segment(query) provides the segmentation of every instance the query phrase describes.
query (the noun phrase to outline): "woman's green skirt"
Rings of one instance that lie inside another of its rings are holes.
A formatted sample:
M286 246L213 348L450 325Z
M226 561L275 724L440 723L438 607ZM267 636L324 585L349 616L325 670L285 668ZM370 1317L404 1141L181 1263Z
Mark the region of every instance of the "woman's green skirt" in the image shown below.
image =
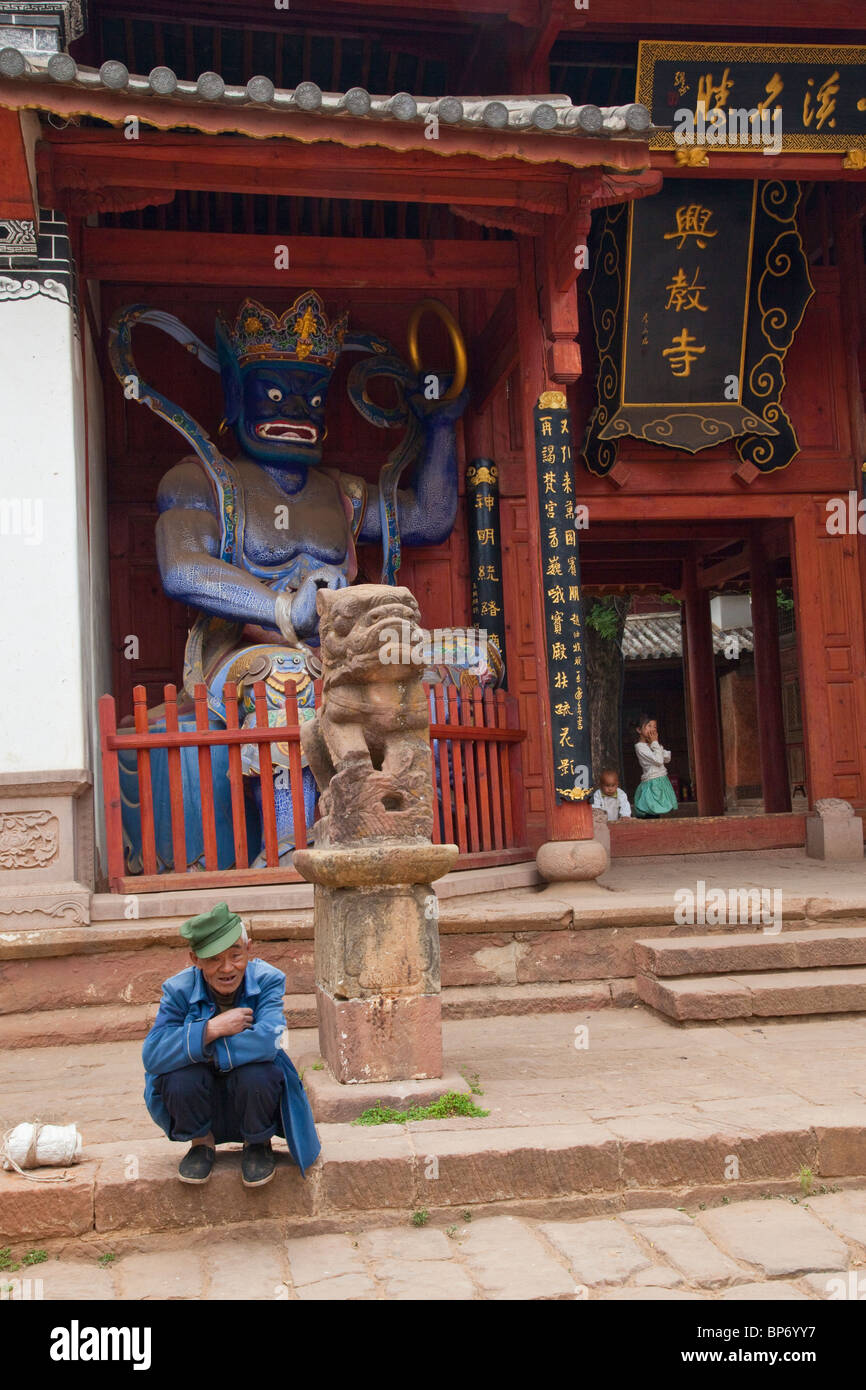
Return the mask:
M638 817L652 817L664 815L677 808L677 798L669 778L665 775L642 782L638 785L634 797L634 810Z

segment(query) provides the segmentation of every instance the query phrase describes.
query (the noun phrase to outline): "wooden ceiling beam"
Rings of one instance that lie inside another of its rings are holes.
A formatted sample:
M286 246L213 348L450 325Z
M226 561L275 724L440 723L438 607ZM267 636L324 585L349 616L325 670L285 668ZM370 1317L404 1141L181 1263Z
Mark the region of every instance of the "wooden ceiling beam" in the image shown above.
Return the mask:
M381 287L409 290L475 288L504 290L517 284L517 250L513 242L393 240L389 238L293 237L262 235L111 229L82 227L82 272L85 278L120 283L204 285L224 285L243 282L260 286L304 286L313 282L334 289ZM275 244L288 248L288 269L275 266Z
M711 6L696 7L694 0L644 0L637 12L633 0L605 0L597 15L594 4L583 10L565 7L562 20L563 38L571 30L599 30L611 35L624 30L634 37L667 39L686 42L718 37L720 14ZM817 44L819 32L839 31L863 31L862 0L823 0L819 8L809 4L789 4L779 7L775 16L769 14L766 6L756 5L753 0L725 0L724 27L726 32L739 28L760 31L752 42L761 40L775 29L788 39L789 31L801 30L806 43ZM684 31L683 36L673 32L678 28Z
M720 521L694 521L665 523L601 519L599 515L599 500L594 496L584 496L579 486L576 501L585 501L589 504L590 525L587 531L582 533L580 539L581 548L595 543L604 544L621 540L629 542L632 547L647 542L688 542L700 537L716 541L716 548L742 539L745 528L744 524L724 519Z
M456 155L446 160L423 151L382 151L324 144L306 145L285 141L250 141L232 138L164 135L148 130L133 151L123 136L94 131L76 132L72 140L45 139L36 150L40 189L44 206L62 206L65 190L92 193L95 209L100 195L113 187L147 189L183 189L192 191L445 204L465 202L468 188L474 205L524 208L535 212L557 214L565 211L569 170L535 167L512 159L487 163L471 156Z

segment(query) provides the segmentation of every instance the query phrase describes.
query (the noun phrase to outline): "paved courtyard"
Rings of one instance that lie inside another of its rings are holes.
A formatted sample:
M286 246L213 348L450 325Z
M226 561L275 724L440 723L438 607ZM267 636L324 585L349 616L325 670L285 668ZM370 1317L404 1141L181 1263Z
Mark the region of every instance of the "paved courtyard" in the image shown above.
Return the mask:
M854 1115L866 1126L865 1016L857 1015L789 1020L747 1020L677 1026L637 1006L588 1012L451 1020L443 1025L446 1070L477 1074L484 1093L477 1101L490 1116L414 1122L405 1128L412 1134L585 1125L601 1130L646 1120L675 1118L696 1131L710 1132L723 1120L760 1129L768 1119L802 1126L817 1108ZM160 1134L144 1108L140 1041L128 1041L49 1048L19 1049L0 1054L0 1127L16 1123L24 1114L77 1123L87 1145L147 1139L162 1143L168 1153L181 1152ZM294 1030L289 1037L292 1057L316 1056L318 1040L315 1030ZM402 1131L402 1126L363 1131L343 1125L323 1125L323 1138Z
M276 1223L123 1241L77 1242L44 1262L0 1278L5 1298L167 1300L664 1300L846 1300L866 1298L866 1191L854 1189L805 1198L775 1197L689 1212L667 1207L633 1210L611 1218L544 1221L505 1215L470 1219L460 1211L449 1226L375 1226L366 1230L285 1239Z

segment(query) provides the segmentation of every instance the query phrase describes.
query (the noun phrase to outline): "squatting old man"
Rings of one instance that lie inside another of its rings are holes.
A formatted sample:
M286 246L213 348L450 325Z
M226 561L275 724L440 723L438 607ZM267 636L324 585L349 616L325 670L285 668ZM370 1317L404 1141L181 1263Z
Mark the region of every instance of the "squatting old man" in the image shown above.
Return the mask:
M276 1164L270 1141L275 1134L285 1137L290 1154L304 1175L321 1150L310 1106L296 1070L281 1044L287 1032L282 1002L286 977L276 968L250 956L250 943L241 918L223 902L183 924L180 930L189 945L190 966L164 982L158 1015L142 1047L146 1075L145 1102L153 1119L172 1140L191 1144L177 1171L182 1183L205 1184L212 1172L217 1144L243 1141L241 1168L244 1186L261 1187L273 1178Z

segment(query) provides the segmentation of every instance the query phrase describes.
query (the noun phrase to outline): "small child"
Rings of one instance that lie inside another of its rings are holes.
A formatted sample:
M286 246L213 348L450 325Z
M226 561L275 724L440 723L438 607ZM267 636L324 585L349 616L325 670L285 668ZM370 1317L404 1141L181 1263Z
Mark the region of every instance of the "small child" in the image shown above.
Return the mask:
M677 798L666 772L666 765L671 761L671 752L662 747L659 741L656 721L646 715L641 715L636 726L637 740L634 748L642 771L641 781L635 793L635 811L637 816L643 818L655 817L667 814L678 807Z
M604 809L608 822L614 822L621 818L630 818L632 813L630 804L624 791L619 786L617 769L603 768L600 774L598 787L594 793L591 804L593 809Z

